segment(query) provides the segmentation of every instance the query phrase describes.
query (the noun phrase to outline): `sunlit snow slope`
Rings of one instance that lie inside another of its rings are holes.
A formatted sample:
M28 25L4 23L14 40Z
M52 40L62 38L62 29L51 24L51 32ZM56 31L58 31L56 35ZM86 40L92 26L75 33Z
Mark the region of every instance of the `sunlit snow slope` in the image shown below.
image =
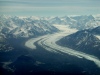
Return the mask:
M99 39L100 39L100 35L94 35Z
M28 40L25 45L30 48L33 49L37 48L36 47L34 44L35 42L39 43L37 44L49 51L53 52L60 53L60 52L68 54L79 58L84 58L88 60L93 61L99 68L100 66L100 60L96 57L92 55L87 54L80 51L78 51L65 47L60 46L56 44L56 42L65 36L66 36L73 33L77 31L76 29L71 29L66 25L53 25L62 31L56 33L43 36L37 38L33 38Z

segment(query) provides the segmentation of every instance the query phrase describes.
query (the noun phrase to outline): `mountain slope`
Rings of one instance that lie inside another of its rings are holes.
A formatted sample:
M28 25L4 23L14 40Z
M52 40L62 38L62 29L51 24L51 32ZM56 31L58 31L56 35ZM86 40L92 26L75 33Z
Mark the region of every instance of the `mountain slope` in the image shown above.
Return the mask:
M9 16L1 15L0 18L0 52L6 52L10 51L14 49L14 50L19 47L20 47L20 46L24 41L25 43L25 39L29 38L43 35L53 33L58 31L58 29L56 28L51 24L47 21L45 20L41 20L40 18L32 17L23 17L13 16Z
M41 20L35 19L31 17L32 18L27 17L25 18L21 18L16 16L12 17L6 16L0 16L0 32L3 34L7 36L20 37L28 37L40 35L51 33L58 31L58 29L57 29L53 26L47 21L45 20Z
M10 44L9 42L8 44L7 38L6 38L2 35L0 35L0 52L6 52L10 51L14 49Z
M89 30L81 30L83 31L79 31L75 33L70 35L63 38L59 41L57 43L60 45L74 49L74 50L78 50L84 52L95 55L100 57L100 41L96 36L89 32Z
M91 33L96 35L100 35L100 26L99 26L95 28L90 31Z

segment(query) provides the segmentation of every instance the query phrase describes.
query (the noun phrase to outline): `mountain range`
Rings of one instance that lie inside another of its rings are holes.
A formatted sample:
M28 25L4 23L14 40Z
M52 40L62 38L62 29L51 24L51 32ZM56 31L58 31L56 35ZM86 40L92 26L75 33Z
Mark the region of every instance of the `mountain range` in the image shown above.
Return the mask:
M0 30L1 34L2 34L8 37L18 37L16 38L21 37L25 37L23 38L28 37L40 35L51 33L58 31L58 29L56 28L47 21L45 20L40 20L36 19L29 17L31 18L26 17L28 18L21 18L16 16L12 17L3 15L1 16L0 17Z
M100 16L86 15L75 16L71 16L55 17L38 17L34 16L26 17L19 16L21 17L17 16L11 16L1 15L0 18L0 38L1 36L0 40L5 40L7 42L3 42L3 43L0 41L1 42L0 45L0 49L5 50L3 49L7 50L5 48L12 50L14 48L10 46L12 45L8 45L9 41L9 38L11 42L12 40L10 39L16 39L27 38L39 36L47 34L49 34L59 31L59 29L58 29L53 25L66 25L70 28L74 28L78 30L80 31L79 32L79 33L84 34L84 37L92 37L88 39L92 39L97 36L95 35L96 36L92 35L93 34L100 34ZM85 29L87 29L87 31L93 33L90 36L90 33L85 34L84 31ZM80 37L80 40L82 40L81 37L83 36L80 35L77 36ZM75 36L73 35L69 37ZM83 30L83 31L81 31L79 30ZM74 42L73 45L75 42L74 40ZM75 46L77 47L76 44ZM98 28L95 28L96 27ZM74 38L75 40L75 37Z
M50 22L52 24L65 25L67 25L71 28L75 28L79 30L90 29L94 28L98 26L100 26L100 16L86 15L83 15L79 16L71 16L57 17L53 17L45 20L49 20L47 21Z
M14 49L13 47L17 45L18 46L17 42L20 40L22 41L23 39L27 39L27 38L39 36L41 35L53 33L58 31L58 29L56 28L47 21L45 20L39 20L35 18L35 19L32 17L27 17L23 18L15 16L9 16L1 15L0 18L0 52L3 52L1 51L5 52L10 51Z

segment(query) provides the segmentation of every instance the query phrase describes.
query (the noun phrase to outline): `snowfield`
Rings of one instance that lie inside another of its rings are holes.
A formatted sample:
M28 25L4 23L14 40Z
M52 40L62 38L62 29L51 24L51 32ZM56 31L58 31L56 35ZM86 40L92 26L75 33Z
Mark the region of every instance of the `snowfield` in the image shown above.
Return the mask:
M36 42L38 43L38 45L51 52L60 53L58 54L62 53L60 52L65 53L79 58L84 58L88 60L93 61L99 68L100 66L100 60L95 56L81 52L82 51L77 51L69 48L60 46L56 44L56 42L65 36L66 36L73 33L77 31L76 29L71 29L66 25L53 25L60 30L62 31L52 34L50 34L36 38L29 39L25 44L25 46L26 46L32 49L35 49L37 47L33 44Z
M100 41L100 35L95 35L96 36Z

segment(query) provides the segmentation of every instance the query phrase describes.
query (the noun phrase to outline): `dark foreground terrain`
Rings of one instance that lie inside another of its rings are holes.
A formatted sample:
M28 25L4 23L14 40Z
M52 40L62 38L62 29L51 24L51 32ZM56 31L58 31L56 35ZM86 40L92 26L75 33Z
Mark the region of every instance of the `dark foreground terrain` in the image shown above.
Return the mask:
M59 54L50 52L37 45L37 43L35 43L37 47L37 49L35 50L28 49L22 45L24 44L22 42L19 46L16 40L16 44L15 44L12 42L14 46L16 46L14 50L7 52L0 52L0 75L99 75L100 73L100 68L96 67L98 66L94 64L94 63L83 58L79 58L72 56L62 53ZM18 41L21 42L23 41Z

